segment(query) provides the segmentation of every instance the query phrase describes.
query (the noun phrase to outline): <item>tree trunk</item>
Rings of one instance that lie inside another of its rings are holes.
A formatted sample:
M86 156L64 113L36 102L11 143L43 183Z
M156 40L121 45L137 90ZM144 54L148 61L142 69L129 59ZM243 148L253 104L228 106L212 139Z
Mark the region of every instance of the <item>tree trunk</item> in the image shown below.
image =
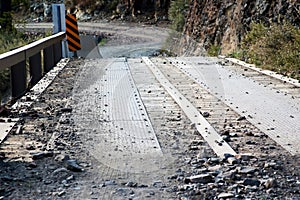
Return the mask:
M12 24L11 7L11 0L0 0L0 24L1 28L0 29L6 31L11 31L12 29Z

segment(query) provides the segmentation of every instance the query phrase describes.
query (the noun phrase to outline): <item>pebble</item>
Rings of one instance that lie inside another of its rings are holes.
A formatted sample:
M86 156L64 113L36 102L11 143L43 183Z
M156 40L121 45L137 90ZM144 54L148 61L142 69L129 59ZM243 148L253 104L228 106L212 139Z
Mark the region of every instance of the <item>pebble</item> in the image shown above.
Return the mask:
M67 160L66 163L67 170L68 169L71 171L78 172L82 172L85 170L80 166L79 166L76 160Z
M224 172L224 171L221 173L216 177L219 181L223 181L224 179L226 180L230 180L234 178L236 174L236 170L232 170L228 171Z
M31 168L36 168L37 166L38 165L34 162L32 162L28 164L28 167Z
M64 108L63 109L62 107L61 112L65 112L63 113L68 112L72 112L72 108L66 107Z
M233 157L235 156L229 153L224 153L224 158L226 161L229 157Z
M152 184L154 187L163 187L164 185L162 181L160 180L156 181Z
M265 188L268 189L272 188L277 186L277 181L275 179L271 178L267 180L264 184Z
M32 159L35 160L36 160L48 157L51 157L55 154L52 152L38 152L33 154L32 155Z
M115 181L113 180L108 180L104 182L104 186L110 186L117 185Z
M260 181L256 179L251 179L247 178L243 181L243 185L248 186L259 186L260 185Z
M239 135L235 132L233 132L228 134L230 135L228 136L233 137L237 137Z
M224 141L228 142L232 141L230 139L230 136L228 135L223 135L222 138Z
M210 113L208 112L204 112L203 111L202 116L206 118L210 116Z
M251 154L237 154L235 157L240 160L245 161L250 161L250 159L254 159L256 157Z
M130 187L136 187L139 185L135 182L130 182L132 181L128 182L125 184L125 186Z
M257 168L253 167L241 167L238 169L238 173L243 174L254 174L255 171L257 171Z
M56 175L60 173L64 172L62 173L67 173L68 175L69 172L66 168L62 167L64 168L59 168L55 170L52 172L52 176L58 176Z
M238 159L237 159L234 157L229 157L228 159L227 157L227 162L232 165L233 165L238 163Z
M277 163L273 162L268 162L264 164L264 168L271 168L275 169L277 167Z
M230 193L221 193L218 195L218 199L229 198L233 198L234 196L234 194Z
M66 193L64 189L63 191L57 193L58 196L60 197L64 195Z
M196 175L189 177L188 176L185 180L185 183L201 183L205 184L209 183L214 182L213 176L209 174L199 174L201 175Z

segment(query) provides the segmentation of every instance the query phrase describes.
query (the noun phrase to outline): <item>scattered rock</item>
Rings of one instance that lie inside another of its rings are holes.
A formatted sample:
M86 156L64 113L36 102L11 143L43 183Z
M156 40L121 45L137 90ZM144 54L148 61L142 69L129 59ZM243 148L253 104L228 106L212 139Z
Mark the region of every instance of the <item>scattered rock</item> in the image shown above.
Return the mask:
M32 159L35 160L36 160L48 157L51 157L55 154L52 152L40 152L32 154Z
M268 162L264 164L264 168L271 168L276 169L277 167L277 163L275 162Z
M66 193L65 190L59 192L56 194L60 197L64 195Z
M138 186L139 185L135 182L130 182L132 181L128 182L125 184L125 186L130 187L134 187L134 188Z
M257 168L253 167L241 167L238 169L238 173L243 174L253 174L256 170L257 172Z
M208 118L210 115L210 113L208 112L203 112L202 115L203 117Z
M245 161L250 161L248 160L252 159L256 157L251 154L237 154L235 157L240 160Z
M224 153L224 158L226 161L229 157L233 157L235 156L229 153Z
M29 150L35 150L37 148L32 144L28 144L27 146L26 144L26 149Z
M218 199L223 199L230 198L234 197L234 194L230 193L221 193L218 195Z
M4 152L0 152L0 160L3 160L5 157L5 153Z
M246 178L243 182L243 185L248 186L259 186L261 182L259 180L255 179Z
M268 189L272 188L277 186L277 181L275 179L271 178L267 180L264 184L265 188Z
M185 180L185 183L201 183L205 184L214 182L213 176L212 176L209 174L199 174L201 175L196 175L189 177L188 176Z
M113 180L107 180L104 182L104 186L113 186L118 184Z
M61 112L65 113L68 112L72 112L73 109L68 107L64 107L66 108L62 108L61 111Z
M52 172L52 176L56 176L61 173L63 173L61 172L69 174L69 171L65 168L60 168L56 169L56 170Z
M71 170L70 171L78 172L82 172L85 170L79 165L78 164L76 160L67 160L65 161L67 169Z
M228 159L227 157L227 162L232 165L233 165L238 163L238 159L237 159L234 157L229 157Z
M244 116L242 116L238 118L237 121L241 121L246 120L246 117Z
M30 169L38 167L36 166L38 165L34 162L32 162L28 164L28 166Z

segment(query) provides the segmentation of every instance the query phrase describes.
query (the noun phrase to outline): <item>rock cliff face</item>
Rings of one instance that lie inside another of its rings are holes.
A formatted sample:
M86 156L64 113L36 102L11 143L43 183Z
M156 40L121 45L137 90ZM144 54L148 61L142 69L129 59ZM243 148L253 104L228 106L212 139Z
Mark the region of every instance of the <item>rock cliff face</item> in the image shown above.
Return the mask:
M79 20L91 20L97 18L107 18L108 16L112 16L112 19L119 19L126 20L127 15L130 17L143 16L146 12L150 17L145 18L155 18L156 21L163 17L166 18L168 10L170 4L170 0L113 0L115 1L107 0L48 0L44 1L40 0L31 0L30 2L29 17L31 22L33 18L35 22L36 21L50 21L52 16L51 5L54 3L65 3L67 12L75 13ZM22 7L21 3L19 7ZM23 5L23 10L25 9Z
M260 21L264 23L273 22L280 22L287 20L291 22L295 25L300 26L300 4L299 0L225 0L221 1L213 0L197 0L193 1L190 1L190 8L184 31L184 36L181 40L182 46L189 47L188 54L199 54L203 53L202 48L208 49L212 45L221 46L221 53L225 54L234 51L237 47L246 32L249 28L251 22L258 22Z

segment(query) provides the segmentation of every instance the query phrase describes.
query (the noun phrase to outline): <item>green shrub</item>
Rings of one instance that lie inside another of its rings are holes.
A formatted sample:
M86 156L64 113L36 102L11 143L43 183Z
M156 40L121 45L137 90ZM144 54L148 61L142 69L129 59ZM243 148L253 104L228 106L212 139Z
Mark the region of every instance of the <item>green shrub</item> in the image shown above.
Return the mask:
M221 46L211 45L209 49L207 51L208 55L211 56L218 56L221 49Z
M268 27L260 23L255 23L251 24L251 30L247 33L242 42L241 47L243 52L242 56L246 61L267 69L273 70L282 74L290 76L296 78L300 80L300 73L299 75L300 67L300 30L296 27L287 22L282 23L284 24L277 24L273 23Z
M179 32L182 32L184 27L186 14L188 10L188 2L185 0L172 0L170 4L169 13L169 18L172 22L172 24L171 28Z

